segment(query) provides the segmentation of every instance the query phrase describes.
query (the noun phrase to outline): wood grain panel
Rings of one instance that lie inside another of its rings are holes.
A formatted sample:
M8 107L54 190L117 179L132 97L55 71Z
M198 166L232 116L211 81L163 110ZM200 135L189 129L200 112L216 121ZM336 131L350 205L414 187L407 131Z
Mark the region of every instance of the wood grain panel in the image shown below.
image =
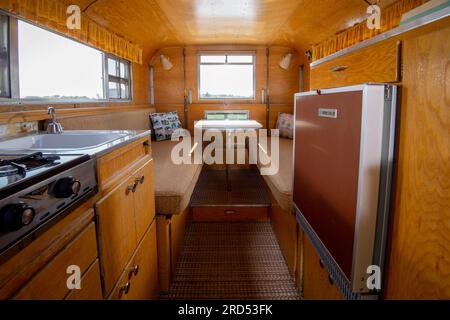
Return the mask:
M393 221L391 247L387 286L386 299L450 299L450 130L450 96L449 92L450 82L450 43L442 39L450 39L450 27L404 41L404 66L398 159L397 184Z
M202 208L192 208L193 214L193 221L200 222L264 222L270 220L269 215L269 209L265 207L206 207Z
M156 217L157 238L158 258L158 270L160 289L162 294L169 292L171 277L171 263L170 240L170 225L171 221L170 216L162 216L160 215Z
M102 291L100 279L100 268L98 258L90 267L82 277L81 286L81 290L73 290L66 296L65 300L73 301L102 300L103 296Z
M155 207L154 184L153 159L152 159L136 172L133 176L137 185L136 193L134 195L135 218L137 239L140 240L144 235L146 231L155 218Z
M181 253L182 248L184 243L184 240L186 232L187 225L189 221L190 215L190 207L188 207L180 214L176 214L172 216L171 230L170 235L171 233L171 269L172 273L175 273L176 266Z
M106 297L111 292L133 253L138 243L135 225L134 200L133 194L128 188L134 184L134 178L130 177L125 180L106 196L96 204L97 223L99 244L99 252L103 278L104 292Z
M335 87L338 82L340 86L361 84L367 82L378 82L383 83L396 82L400 80L399 67L399 44L395 41L389 41L371 46L350 54L332 60L311 68L311 89L318 89Z
M303 267L304 269L303 280L304 300L344 300L344 298L333 282L330 280L328 272L322 267L319 256L317 254L312 244L308 238L304 236L304 263Z
M75 265L80 267L82 274L86 272L91 264L97 259L97 244L96 239L95 224L91 223L78 237L63 250L40 272L28 282L26 286L21 289L18 294L14 296L14 300L62 300L68 294L67 281L69 275L65 272L70 265ZM97 278L98 286L100 283L100 278Z
M183 51L183 47L177 47L175 48L165 48L158 51L152 58L150 63L153 67L154 73L154 95L156 105L163 104L165 105L170 104L184 104L184 72ZM173 65L172 70L164 70L160 61L160 56L162 54L169 58Z
M151 160L151 150L149 138L143 138L133 142L106 155L97 160L97 169L99 186L101 191L105 192L114 186L118 184L118 182L123 181L124 176L129 174L130 171L141 162Z

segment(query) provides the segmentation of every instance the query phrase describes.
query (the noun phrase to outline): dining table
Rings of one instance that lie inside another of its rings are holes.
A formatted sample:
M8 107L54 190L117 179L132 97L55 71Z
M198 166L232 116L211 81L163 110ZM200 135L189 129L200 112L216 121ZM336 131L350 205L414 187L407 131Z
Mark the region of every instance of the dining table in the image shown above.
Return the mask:
M226 150L227 154L231 154L231 149L234 148L233 137L233 133L237 131L241 131L258 130L263 128L263 125L258 122L254 120L200 120L195 123L195 129L204 131L211 130L218 130L224 132L226 135ZM232 186L230 176L231 164L226 161L226 181L227 191L230 192L232 191Z

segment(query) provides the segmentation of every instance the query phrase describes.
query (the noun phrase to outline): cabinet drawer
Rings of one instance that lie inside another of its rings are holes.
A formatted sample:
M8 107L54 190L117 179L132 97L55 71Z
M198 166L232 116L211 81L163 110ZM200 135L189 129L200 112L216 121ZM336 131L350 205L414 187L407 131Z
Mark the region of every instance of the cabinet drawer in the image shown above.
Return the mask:
M108 294L113 288L133 253L137 244L134 210L134 195L132 191L135 182L133 177L129 177L124 182L117 187L96 204L98 234L99 240L99 252L103 276L105 293Z
M137 250L135 255L127 266L120 279L116 287L110 297L113 300L154 300L159 298L158 270L157 261L156 230L156 224L153 223L145 235Z
M30 280L26 286L21 289L14 299L23 300L62 300L68 294L69 290L67 286L67 282L69 275L66 271L69 266L75 265L80 267L82 275L86 272L98 256L96 239L95 224L91 223L77 238L64 249L40 272L36 276Z
M270 221L269 214L269 209L266 207L255 207L251 208L245 207L210 207L206 208L192 208L193 216L193 220L197 222L241 222L256 221L260 222L265 221Z
M73 290L67 295L66 300L102 300L103 298L100 280L100 270L98 258L86 272L82 277L81 286L81 290Z
M155 205L153 171L153 160L151 160L133 174L133 176L137 185L135 194L134 195L136 230L138 242L142 238L155 217Z
M394 41L388 41L388 42L377 44L326 62L311 68L311 89L317 89L330 88L342 86L353 85L370 82L377 82L390 83L400 81L400 42Z
M139 163L147 158L151 159L151 145L150 138L144 138L129 144L102 157L98 161L98 176L100 189L104 192L112 188L123 180L123 176L130 174L130 171Z

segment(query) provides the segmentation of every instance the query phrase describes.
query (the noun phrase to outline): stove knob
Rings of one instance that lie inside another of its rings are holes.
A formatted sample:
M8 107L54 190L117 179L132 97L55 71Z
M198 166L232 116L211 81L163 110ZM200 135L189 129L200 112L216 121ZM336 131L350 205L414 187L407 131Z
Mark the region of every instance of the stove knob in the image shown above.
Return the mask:
M56 198L68 198L75 194L79 193L81 189L81 185L80 181L76 180L72 177L67 177L61 179L57 181L54 187L53 192Z
M0 210L0 229L3 231L16 231L25 226L29 225L33 222L35 215L35 210L31 207L24 203L19 203L15 204L11 204L6 206Z

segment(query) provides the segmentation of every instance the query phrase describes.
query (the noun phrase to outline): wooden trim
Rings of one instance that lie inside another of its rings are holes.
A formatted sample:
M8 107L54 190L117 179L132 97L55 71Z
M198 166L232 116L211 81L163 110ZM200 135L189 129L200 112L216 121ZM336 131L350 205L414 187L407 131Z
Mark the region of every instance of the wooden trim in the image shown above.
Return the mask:
M74 107L70 108L67 106L56 106L57 112L57 116L60 118L81 117L90 116L106 113L130 111L145 109L151 109L151 105L126 105L128 106L88 107ZM51 118L47 113L47 106L41 106L37 109L31 110L20 110L21 106L10 106L6 107L0 107L0 124L7 124L20 122L24 122L48 120ZM17 111L13 109L17 107Z

